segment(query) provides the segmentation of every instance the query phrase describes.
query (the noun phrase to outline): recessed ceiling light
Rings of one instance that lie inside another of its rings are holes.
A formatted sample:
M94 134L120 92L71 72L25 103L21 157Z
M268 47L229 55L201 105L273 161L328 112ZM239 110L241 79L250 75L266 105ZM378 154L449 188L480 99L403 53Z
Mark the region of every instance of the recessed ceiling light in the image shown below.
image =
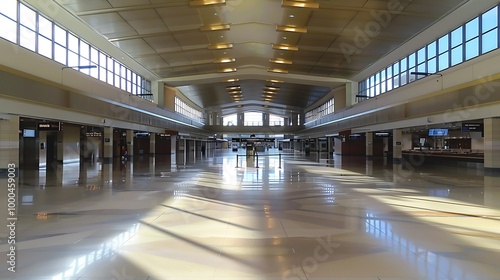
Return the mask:
M213 62L215 63L227 63L234 62L235 60L235 58L220 58L222 59L218 59Z
M190 6L193 7L205 6L214 5L224 5L226 4L226 0L191 0L189 3Z
M288 0L283 0L282 3L282 7L302 8L312 8L316 9L319 8L319 3L311 2L296 1Z
M276 83L283 83L285 82L281 80L269 79L271 80L266 80L267 82Z
M298 47L296 46L285 44L272 44L272 48L275 49L279 50L283 50L298 51Z
M277 26L276 29L277 31L286 32L304 33L307 33L307 28L302 27L292 26L286 25L288 26Z
M230 79L223 81L226 82L230 82L228 83L237 82L240 80L237 78L232 78L234 79Z
M202 26L200 27L200 31L213 31L228 30L230 29L230 25L228 24L214 24L212 25Z
M227 86L226 89L229 90L237 90L241 89L240 85L235 85L233 86Z
M269 72L278 73L287 74L288 72L289 71L285 69L269 68L266 70Z
M209 44L208 49L216 50L223 49L228 49L233 48L233 44L229 43L219 43L221 44L210 45Z
M226 73L235 72L238 70L235 68L223 68L225 69L221 69L216 72L222 73Z
M291 15L290 13L289 18L294 18L295 17L292 13Z
M291 60L281 59L270 59L269 61L273 63L282 64L292 64L292 61Z
M264 89L268 91L277 91L281 89L278 87L266 86Z

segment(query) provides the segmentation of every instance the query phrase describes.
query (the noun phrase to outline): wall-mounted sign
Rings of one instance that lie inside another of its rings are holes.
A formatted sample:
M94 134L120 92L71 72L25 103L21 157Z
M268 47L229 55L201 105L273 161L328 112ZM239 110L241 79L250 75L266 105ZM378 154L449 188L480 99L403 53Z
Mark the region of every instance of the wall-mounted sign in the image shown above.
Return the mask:
M483 123L462 123L461 131L464 132L481 132L484 130L484 126Z
M85 136L88 137L101 137L102 135L102 133L100 132L85 132Z
M37 125L38 131L58 131L62 130L62 124L59 122L39 122Z

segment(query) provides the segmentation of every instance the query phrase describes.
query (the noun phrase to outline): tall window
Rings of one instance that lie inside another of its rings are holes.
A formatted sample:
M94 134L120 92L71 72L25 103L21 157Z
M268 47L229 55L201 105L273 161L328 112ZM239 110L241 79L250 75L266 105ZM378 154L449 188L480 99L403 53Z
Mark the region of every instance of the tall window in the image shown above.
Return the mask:
M247 112L245 113L244 114L244 126L262 126L263 124L263 114L260 112Z
M204 124L205 122L205 118L203 112L199 111L192 107L187 104L179 98L175 96L175 112L176 112L184 116L201 123Z
M280 126L284 125L284 118L280 116L271 114L269 116L269 125L272 126Z
M470 20L464 24L443 35L412 53L402 58L384 69L365 79L359 83L359 94L363 96L360 101L365 99L364 96L372 97L392 90L426 76L422 75L410 74L414 72L436 73L496 49L499 47L498 8L497 5L484 13Z
M2 0L0 7L0 37L57 62L68 67L83 66L97 66L94 68L79 69L80 72L93 77L125 91L151 101L152 100L151 89L151 82L133 71L113 58L52 21L26 5L15 0Z
M237 114L232 114L223 117L223 126L237 126Z
M321 118L327 115L334 113L334 99L332 98L323 104L310 111L306 112L305 117L305 123L310 122ZM375 90L373 87L373 92L375 92ZM375 79L373 79L374 83ZM372 82L371 80L370 83Z

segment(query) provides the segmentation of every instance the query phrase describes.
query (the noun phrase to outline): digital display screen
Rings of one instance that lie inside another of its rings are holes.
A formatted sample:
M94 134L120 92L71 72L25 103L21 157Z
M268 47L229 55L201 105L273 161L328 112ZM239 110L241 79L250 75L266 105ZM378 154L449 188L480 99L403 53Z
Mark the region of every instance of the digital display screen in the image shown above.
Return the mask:
M35 137L35 130L31 129L24 129L23 132L23 137L31 138Z
M448 129L429 129L429 131L428 135L431 136L448 136Z

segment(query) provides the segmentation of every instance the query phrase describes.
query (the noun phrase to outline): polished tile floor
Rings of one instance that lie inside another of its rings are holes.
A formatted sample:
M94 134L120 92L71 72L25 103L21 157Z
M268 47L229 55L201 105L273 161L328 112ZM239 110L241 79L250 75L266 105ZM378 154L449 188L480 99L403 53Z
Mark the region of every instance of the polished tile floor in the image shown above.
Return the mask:
M297 279L500 279L500 178L483 176L478 170L458 164L446 167L426 166L416 161L403 163L403 167L393 166L381 160L367 161L363 158L349 158L326 160L313 154L307 159L302 154L286 152L281 159L273 149L259 157L257 169L255 160L241 157L236 160L236 153L220 149L210 158L202 159L173 171L165 164L153 158L138 158L132 162L108 164L89 163L60 166L55 170L21 171L22 184L19 188L19 216L17 232L17 269L15 273L7 271L3 260L0 272L0 279L171 280L212 279L222 280ZM3 237L1 245L4 260L7 247Z

